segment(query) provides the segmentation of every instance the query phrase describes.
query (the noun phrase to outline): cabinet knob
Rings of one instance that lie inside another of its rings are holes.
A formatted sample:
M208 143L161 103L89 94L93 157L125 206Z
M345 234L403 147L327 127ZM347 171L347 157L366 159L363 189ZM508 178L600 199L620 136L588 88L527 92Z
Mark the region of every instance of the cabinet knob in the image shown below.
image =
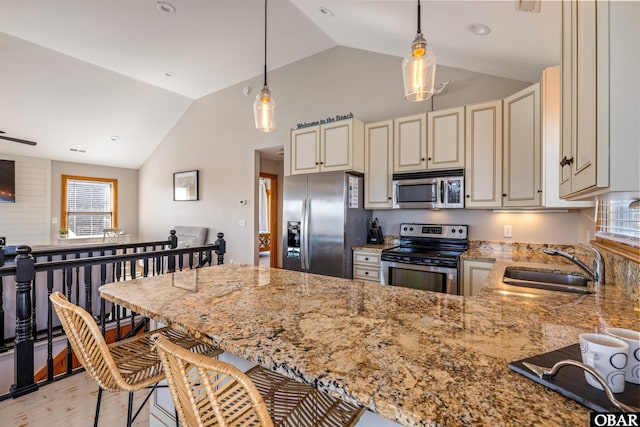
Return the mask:
M370 273L368 272L364 272L365 275L368 275Z
M425 158L421 158L422 163L424 160L425 162Z
M507 195L508 194L504 193L503 192L502 197L507 197Z
M325 163L321 162L320 161L320 165L323 165Z
M433 158L429 157L428 160L431 161L432 159Z
M537 190L537 193L542 193L542 190L538 189L540 190Z
M573 157L569 158L568 159L565 155L562 160L560 162L560 166L563 167L567 165L571 165L572 164L574 160Z
M319 165L319 162L315 162L315 165Z
M470 194L469 196L467 193L466 198L470 198Z
M367 261L370 259L367 257L365 257L365 260Z
M388 197L388 200L392 200L392 197Z

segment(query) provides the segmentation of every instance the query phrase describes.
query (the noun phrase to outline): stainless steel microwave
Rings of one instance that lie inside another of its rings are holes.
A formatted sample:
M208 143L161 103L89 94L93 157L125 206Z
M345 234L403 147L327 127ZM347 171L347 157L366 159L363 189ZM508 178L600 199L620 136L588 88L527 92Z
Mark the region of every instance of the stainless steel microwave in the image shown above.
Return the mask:
M396 174L393 175L393 208L415 208L432 209L455 208L464 208L464 170L460 169L450 170L432 171Z

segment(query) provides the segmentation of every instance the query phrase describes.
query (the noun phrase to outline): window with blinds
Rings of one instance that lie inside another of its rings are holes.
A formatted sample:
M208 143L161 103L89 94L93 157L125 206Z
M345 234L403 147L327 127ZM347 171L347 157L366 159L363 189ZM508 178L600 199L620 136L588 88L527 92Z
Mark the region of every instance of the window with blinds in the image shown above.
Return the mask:
M603 200L598 203L597 220L597 230L599 236L631 245L636 247L640 246L640 206L637 200Z
M100 178L66 176L62 176L62 228L68 228L70 236L102 236L105 228L117 228L117 212L116 208L117 192L117 180Z

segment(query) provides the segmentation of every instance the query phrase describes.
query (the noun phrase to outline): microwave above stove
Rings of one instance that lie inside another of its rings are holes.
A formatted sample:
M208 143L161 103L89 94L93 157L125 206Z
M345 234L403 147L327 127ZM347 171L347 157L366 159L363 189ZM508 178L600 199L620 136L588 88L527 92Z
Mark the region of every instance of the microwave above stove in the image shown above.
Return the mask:
M459 169L451 170L431 171L397 174L393 174L393 208L419 208L423 209L464 208L464 169Z

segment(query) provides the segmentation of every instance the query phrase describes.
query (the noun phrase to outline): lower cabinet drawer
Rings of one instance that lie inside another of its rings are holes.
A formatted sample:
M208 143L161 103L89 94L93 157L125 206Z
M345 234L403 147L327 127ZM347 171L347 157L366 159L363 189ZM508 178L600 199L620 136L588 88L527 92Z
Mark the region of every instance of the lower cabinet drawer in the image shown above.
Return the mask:
M380 272L379 268L364 267L359 265L354 265L354 279L367 280L376 282L380 282Z

